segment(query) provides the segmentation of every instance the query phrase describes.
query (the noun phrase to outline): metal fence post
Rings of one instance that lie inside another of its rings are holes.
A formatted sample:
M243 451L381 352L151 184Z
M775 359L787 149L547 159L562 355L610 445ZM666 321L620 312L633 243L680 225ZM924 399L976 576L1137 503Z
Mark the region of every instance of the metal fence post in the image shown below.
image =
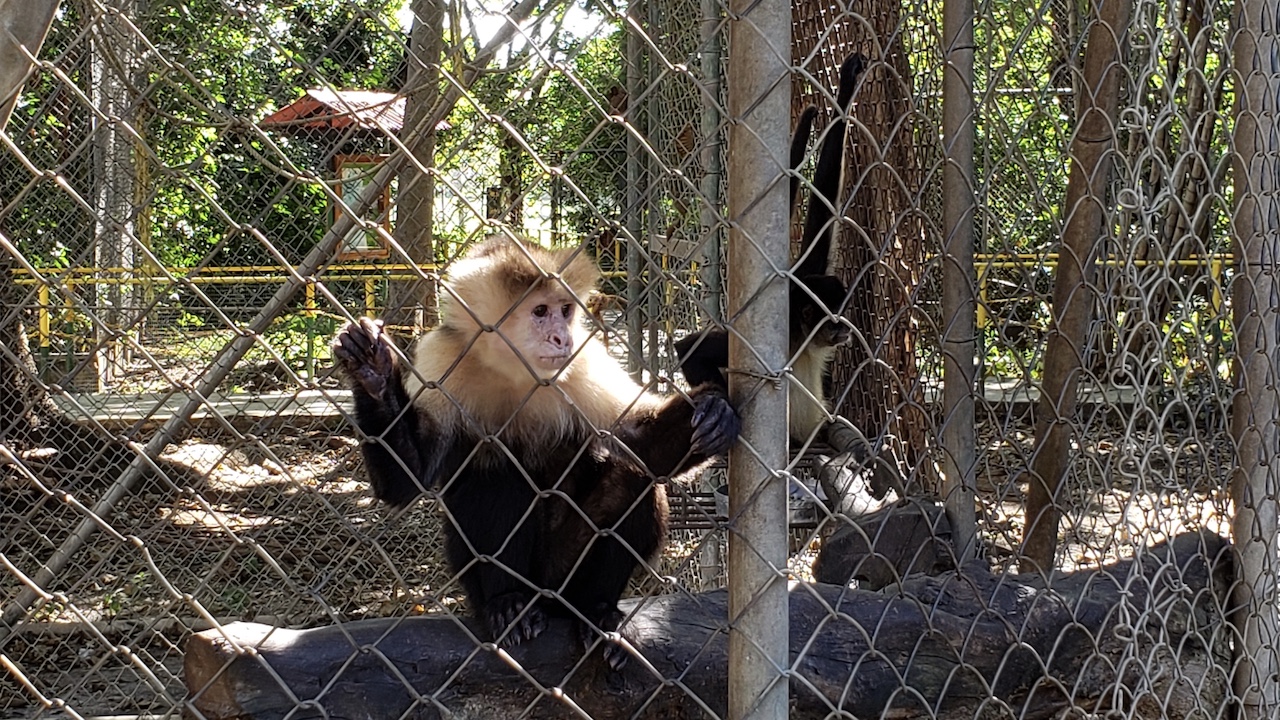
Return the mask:
M729 717L733 720L748 718L783 718L787 716L788 684L781 671L788 666L787 518L787 481L779 469L787 466L787 394L783 371L788 353L788 285L780 271L789 266L789 222L788 183L785 176L789 130L791 5L781 0L734 0L730 5L730 54L727 77L730 122L728 179L729 237L728 313L735 329L730 341L731 393L743 419L742 440L730 455L730 515L736 522L729 538Z
M625 168L627 183L624 208L626 247L626 276L628 369L637 380L642 379L643 337L643 312L638 301L644 292L642 273L642 194L640 190L642 174L641 144L635 132L628 132L626 140L626 163ZM639 127L641 115L642 65L642 44L639 35L639 6L633 3L627 9L629 21L626 26L625 54L626 88L629 106L626 112L626 122L634 127Z
M945 161L943 172L943 225L945 229L943 265L943 327L942 350L944 381L942 440L944 455L944 499L958 557L962 561L974 556L976 531L975 502L975 372L976 328L973 218L976 205L974 181L974 131L975 107L973 94L974 38L972 0L944 0L944 66L943 146Z
M1277 154L1280 144L1274 102L1280 87L1280 34L1274 26L1279 0L1242 0L1232 50L1237 78L1234 147L1234 183L1237 195L1233 224L1236 270L1232 301L1237 352L1234 370L1237 390L1232 407L1232 432L1238 453L1232 479L1232 496L1235 508L1232 530L1238 558L1234 603L1238 633L1235 690L1245 718L1273 717L1280 704L1280 681L1277 677L1280 627L1276 612L1278 532L1277 504L1280 500L1280 479L1277 475L1280 411L1276 377L1280 374L1280 307L1276 307L1280 284L1280 208Z
M704 173L700 186L703 197L700 226L702 233L704 259L700 274L703 290L701 298L714 318L723 320L722 247L723 228L717 214L722 193L721 183L722 175L721 115L719 110L722 42L721 9L717 0L702 0L701 68L707 89L701 120L701 128L705 144L702 150Z

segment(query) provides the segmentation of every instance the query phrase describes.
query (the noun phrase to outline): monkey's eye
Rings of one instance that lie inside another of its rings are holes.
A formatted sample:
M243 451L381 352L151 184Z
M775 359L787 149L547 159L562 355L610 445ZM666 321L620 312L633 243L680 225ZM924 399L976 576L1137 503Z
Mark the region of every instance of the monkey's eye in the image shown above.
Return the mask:
M572 316L573 306L570 304L564 304L561 309L563 317L568 318Z
M542 304L535 307L532 312L534 316L539 318L544 317L548 315L549 309L547 305Z

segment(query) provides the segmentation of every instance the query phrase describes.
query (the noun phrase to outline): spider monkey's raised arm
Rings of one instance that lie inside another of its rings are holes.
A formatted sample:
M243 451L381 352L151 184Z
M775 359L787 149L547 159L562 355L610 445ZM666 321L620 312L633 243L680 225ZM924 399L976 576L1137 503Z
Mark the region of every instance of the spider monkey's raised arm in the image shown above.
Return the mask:
M827 272L833 231L833 208L838 202L844 159L846 120L857 80L865 65L862 55L852 54L841 66L837 100L840 109L826 132L816 165L799 257L794 271L799 282L792 285L790 296L791 313L789 340L797 378L820 403L793 403L792 435L807 435L823 415L822 378L834 348L848 339L848 329L831 319L831 313L838 313L848 294L843 281ZM675 344L682 371L691 387L710 382L725 387L727 383L721 371L728 363L728 332L722 329L708 329L683 338ZM802 112L790 145L790 163L794 173L791 184L791 203L793 212L798 203L799 171L817 110L811 107ZM815 405L803 420L795 417L803 405Z
M789 167L792 172L790 182L789 209L793 218L799 203L800 178L799 170L803 163L805 153L811 133L813 123L818 112L815 106L807 106L802 112L793 135L790 148Z
M794 273L802 279L807 276L828 274L830 250L834 227L833 210L837 203L843 176L844 150L847 125L846 120L857 81L865 66L865 59L857 53L851 55L841 64L837 98L837 113L826 130L814 171L813 190L809 201L801 243L801 254ZM795 148L793 144L792 151L793 166L799 166L795 161Z

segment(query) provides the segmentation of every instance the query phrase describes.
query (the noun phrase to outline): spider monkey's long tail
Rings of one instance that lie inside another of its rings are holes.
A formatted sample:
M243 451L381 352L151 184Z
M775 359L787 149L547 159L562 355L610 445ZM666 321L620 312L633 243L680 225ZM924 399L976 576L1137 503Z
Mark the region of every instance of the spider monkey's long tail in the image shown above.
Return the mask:
M841 67L837 96L837 113L826 130L814 172L813 191L810 196L800 249L800 259L795 271L799 277L827 274L833 231L833 209L838 201L844 164L845 135L850 104L858 78L867 63L861 54L853 53L846 58ZM793 141L792 160L795 166L795 147Z

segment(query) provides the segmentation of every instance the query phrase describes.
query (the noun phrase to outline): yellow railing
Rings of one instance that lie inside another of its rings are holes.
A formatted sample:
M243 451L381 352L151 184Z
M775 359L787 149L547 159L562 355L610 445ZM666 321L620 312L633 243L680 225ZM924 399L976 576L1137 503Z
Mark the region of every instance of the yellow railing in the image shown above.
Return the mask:
M65 289L62 313L75 313L73 297L78 287L124 285L147 289L167 285L255 285L282 284L290 276L280 266L213 266L196 269L171 267L162 269L148 268L41 268L39 278L22 268L14 270L15 282L20 285L38 285L38 346L43 349L51 348L54 333L52 292L55 287ZM379 282L416 280L439 269L437 264L418 265L382 263L349 263L329 265L319 277L304 278L304 313L313 317L318 311L316 285L322 282L348 282L363 281L364 309L372 315L377 309L377 286ZM625 271L606 271L604 277L625 277Z
M20 285L38 284L38 346L45 350L52 346L54 310L51 297L53 287L64 289L64 313L74 313L73 298L77 287L123 285L147 289L167 285L250 285L282 284L289 275L278 266L212 266L196 269L171 267L162 269L146 268L63 268L39 269L40 276L36 277L24 269L15 269L15 282ZM321 282L341 282L364 281L364 306L371 312L376 306L377 283L381 281L401 281L421 278L412 265L354 263L332 265L319 277L307 278L304 290L304 312L313 317L319 309L316 300L316 283ZM436 264L425 264L415 268L423 274L437 271Z
M88 268L40 269L41 277L35 277L23 269L15 269L16 283L26 285L39 284L38 343L41 348L48 348L52 344L54 311L51 297L54 286L66 289L63 313L74 312L73 296L77 286L129 285L147 288L167 284L218 285L241 284L281 284L289 277L279 266L246 265L242 266L213 266L196 269L171 267L162 269ZM317 314L316 284L320 282L345 282L364 281L364 310L372 314L377 308L377 284L381 282L414 280L438 270L437 264L412 265L384 263L348 263L331 265L319 277L305 278L304 311L309 315ZM975 256L979 301L976 312L978 330L986 329L989 321L989 287L992 270L1012 268L1031 269L1055 269L1059 261L1057 253L1039 254L990 253ZM1223 273L1232 260L1228 255L1170 260L1141 260L1102 258L1095 261L1098 266L1175 267L1208 267L1212 278L1211 307L1215 313L1221 313L1223 306ZM619 278L627 275L623 269L604 272L605 277ZM663 269L667 270L667 257L663 255ZM665 300L671 300L669 287Z
M1019 268L1023 269L1056 268L1059 262L1059 253L1036 254L984 253L975 255L975 265L979 271L977 277L979 300L976 313L976 324L979 331L985 330L988 324L988 287L990 279L990 271L998 269ZM1224 304L1222 289L1224 270L1233 262L1231 256L1216 256L1168 260L1145 260L1114 258L1098 258L1094 265L1101 267L1208 267L1212 280L1210 304L1214 315L1221 315Z

